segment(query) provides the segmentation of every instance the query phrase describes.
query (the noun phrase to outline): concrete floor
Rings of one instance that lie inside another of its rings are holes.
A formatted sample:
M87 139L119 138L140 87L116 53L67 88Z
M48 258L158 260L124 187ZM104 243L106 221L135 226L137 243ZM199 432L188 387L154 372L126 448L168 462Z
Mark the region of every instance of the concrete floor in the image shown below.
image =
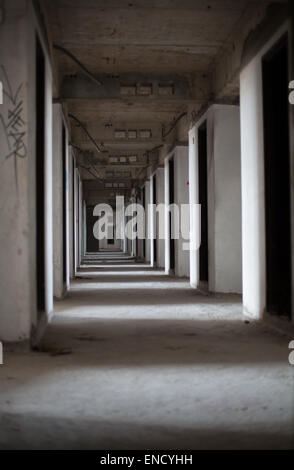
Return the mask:
M55 315L45 335L42 352L29 351L22 345L5 346L4 366L0 366L1 391L0 400L0 449L256 449L277 449L294 448L294 409L293 405L294 369L288 362L288 337L273 331L255 322L245 323L239 297L230 295L206 296L191 290L187 280L168 277L161 271L151 269L145 265L136 265L130 258L118 259L113 255L109 262L94 257L86 262L66 299L56 303Z

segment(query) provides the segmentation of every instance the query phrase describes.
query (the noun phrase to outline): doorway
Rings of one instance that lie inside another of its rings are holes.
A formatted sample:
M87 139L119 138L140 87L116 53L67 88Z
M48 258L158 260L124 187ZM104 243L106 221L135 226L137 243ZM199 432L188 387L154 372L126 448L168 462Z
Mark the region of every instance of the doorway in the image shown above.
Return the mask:
M208 282L208 205L207 182L207 125L206 121L198 128L198 164L199 186L199 203L201 206L201 243L199 253L199 279L203 282Z
M45 57L38 36L36 36L36 124L36 269L37 305L38 317L45 309L45 177L44 173L45 169Z
M290 202L290 162L289 139L288 76L288 38L286 34L263 58L262 63L263 97L264 125L264 158L265 180L265 214L266 236L266 307L268 313L291 317L291 235Z
M87 205L86 208L86 252L98 252L99 250L99 241L94 237L93 230L94 225L97 220L97 217L93 215L94 206Z

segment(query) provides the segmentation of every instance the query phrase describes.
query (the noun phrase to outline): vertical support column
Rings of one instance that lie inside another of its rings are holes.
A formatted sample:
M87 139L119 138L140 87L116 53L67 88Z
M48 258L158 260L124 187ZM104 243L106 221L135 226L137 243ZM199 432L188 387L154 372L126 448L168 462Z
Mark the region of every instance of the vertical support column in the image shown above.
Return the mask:
M256 318L260 318L265 308L265 231L264 166L263 158L264 154L262 102L262 85L261 66L259 61L255 59L241 72L240 79L241 138L241 162L242 184L242 238L243 260L243 300L244 310Z
M189 192L190 214L190 240L194 239L196 234L199 230L198 226L199 222L196 217L196 211L192 209L199 203L198 190L198 149L197 130L194 126L189 132ZM198 287L199 281L199 251L193 243L191 243L189 256L190 258L190 286L195 289Z
M154 187L154 182L153 175L150 176L149 191L149 213L149 218L150 238L149 242L150 248L150 261L151 267L154 267L154 243L153 241L155 237L155 218L153 201Z
M86 245L87 237L87 224L86 207L86 203L84 199L83 202L83 250L82 255L85 256L87 249Z
M78 216L78 248L79 246L78 255L78 266L80 266L82 257L82 236L83 232L82 229L83 211L82 200L82 182L79 174L78 182L79 180L79 196L78 205L79 209Z
M188 231L189 219L187 220L185 212L189 204L189 189L187 184L188 180L189 167L188 154L188 147L184 146L177 146L174 153L175 183L175 204L179 211L179 238L175 240L175 275L181 277L189 277L189 251L185 249L189 241L183 237L186 233L182 233L182 229Z
M156 186L157 202L160 209L158 212L158 216L159 226L157 230L158 237L160 236L160 231L164 233L165 223L165 212L162 211L161 208L165 201L164 196L165 185L164 180L164 168L158 168L156 172ZM161 238L162 239L158 238L157 241L157 266L161 268L165 268L165 239Z
M146 252L145 254L147 263L150 263L151 259L150 244L151 246L150 233L150 216L149 212L150 198L150 181L146 181L145 186L145 194L146 208L145 213L146 237Z
M63 124L62 115L62 109L60 103L55 103L53 106L53 218L54 222L53 237L54 248L53 253L53 260L54 296L61 299L64 293L63 270L63 159L62 153L63 149L62 140L62 128Z
M164 190L165 212L165 274L169 274L170 272L170 232L169 213L169 209L170 200L169 195L170 191L169 182L169 163L168 158L166 158L164 164Z
M79 199L79 181L78 170L76 166L74 176L74 238L75 242L74 263L74 272L76 276L78 264L78 253L79 249L78 246L79 242L78 231L79 207L78 203Z
M65 125L65 133L66 131L65 140L65 189L64 187L65 193L66 208L65 206L66 214L65 213L66 232L66 243L65 247L66 253L65 252L66 272L66 290L68 290L70 285L70 202L69 179L69 168L70 164L69 161L70 151L68 143L69 143L69 135L67 127Z
M69 197L69 212L68 216L69 232L69 276L71 280L74 276L74 258L73 254L74 248L74 226L73 222L74 218L74 192L73 194L74 188L74 182L73 178L74 172L74 160L72 148L70 145L68 150L69 154L68 161L69 166L68 175L68 185L69 189L68 193Z

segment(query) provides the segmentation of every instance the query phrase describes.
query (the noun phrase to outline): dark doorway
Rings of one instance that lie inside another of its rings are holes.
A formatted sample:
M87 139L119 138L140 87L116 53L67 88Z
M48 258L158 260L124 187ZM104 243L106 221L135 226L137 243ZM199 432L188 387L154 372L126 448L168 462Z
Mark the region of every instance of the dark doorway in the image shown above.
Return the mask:
M62 124L62 214L63 226L62 230L63 236L63 281L66 285L67 267L67 227L66 220L67 216L66 207L67 180L66 161L66 130L64 124Z
M174 229L173 231L174 223L174 218L172 213L170 210L169 215L169 226L170 248L170 269L174 271L175 265L175 250ZM168 162L169 166L169 203L170 205L174 204L174 162L173 158L170 158Z
M155 225L154 230L154 234L155 238L153 240L153 247L154 263L156 263L157 259L157 249L156 230L157 226L156 221L156 213L155 211L154 223ZM156 179L156 175L154 175L153 178L153 189L152 202L155 206L157 203L157 196Z
M86 209L86 251L89 252L97 252L99 249L99 244L98 240L94 237L93 230L94 224L95 224L97 220L97 216L93 216L93 211L95 206L87 206Z
M264 126L264 153L265 175L265 209L266 231L266 307L268 312L277 315L291 316L291 250L290 207L290 178L289 137L288 70L288 49L287 36L284 36L270 52L263 58L262 65L263 90Z
M208 206L207 183L207 126L206 121L198 128L198 164L199 186L199 203L201 206L201 243L199 253L200 262L199 263L199 269L200 281L208 282Z
M45 218L45 196L44 183L45 177L44 173L45 169L45 59L41 45L38 37L36 35L36 265L37 287L37 307L38 313L45 310Z

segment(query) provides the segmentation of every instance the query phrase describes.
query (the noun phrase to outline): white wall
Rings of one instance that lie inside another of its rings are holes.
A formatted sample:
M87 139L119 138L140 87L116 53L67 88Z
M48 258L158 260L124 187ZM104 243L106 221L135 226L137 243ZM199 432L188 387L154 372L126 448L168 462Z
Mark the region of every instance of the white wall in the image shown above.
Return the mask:
M150 264L151 258L151 250L150 229L150 219L149 215L148 206L150 203L150 182L146 180L145 187L145 192L146 210L145 214L146 234L146 262Z
M175 193L174 198L175 204L179 205L181 215L181 205L189 205L189 188L188 183L189 173L189 169L188 146L176 146L174 153L174 162L175 178L174 184ZM190 241L184 239L180 230L180 238L175 241L175 275L182 277L189 277L189 250L184 249L185 244Z
M193 207L199 204L198 183L198 151L197 144L198 146L197 133L198 127L194 126L189 132L189 192L190 214L190 237L191 239L193 234L196 240L196 233L199 229L198 221L196 217L196 212L193 211ZM199 251L193 244L190 248L189 255L190 279L190 284L192 288L197 288L199 284Z
M164 168L158 168L156 172L156 188L157 200L157 204L164 204ZM165 264L165 241L166 240L157 238L157 266L161 268L164 268ZM157 237L159 234L159 229L157 226ZM163 219L162 224L164 224L164 220ZM157 216L157 222L158 220L158 216Z
M262 84L262 57L289 28L288 23L283 26L259 52L242 71L240 75L240 98L241 120L241 150L242 172L242 239L243 261L243 298L244 312L252 317L261 318L265 310L266 304L266 270L265 247L265 195L264 172L264 142L263 119Z
M68 152L69 152L68 157L68 184L69 206L69 262L70 264L69 273L71 280L74 276L74 258L73 254L74 242L74 207L73 198L74 200L73 193L73 180L74 166L73 159L74 155L73 153L73 149L70 145Z
M206 119L207 123L207 162L208 184L208 240L209 262L209 290L215 292L228 292L241 293L242 289L241 221L241 193L240 186L241 182L240 167L240 133L239 106L213 105L189 132L189 191L190 203L197 204L199 200L198 189L198 128ZM190 251L190 278L191 286L195 288L199 285L199 251ZM192 230L196 230L196 221L190 220Z
M53 229L53 269L54 291L54 296L58 298L62 298L66 287L63 280L63 200L63 183L62 138L62 127L63 123L62 106L57 103L53 105Z

